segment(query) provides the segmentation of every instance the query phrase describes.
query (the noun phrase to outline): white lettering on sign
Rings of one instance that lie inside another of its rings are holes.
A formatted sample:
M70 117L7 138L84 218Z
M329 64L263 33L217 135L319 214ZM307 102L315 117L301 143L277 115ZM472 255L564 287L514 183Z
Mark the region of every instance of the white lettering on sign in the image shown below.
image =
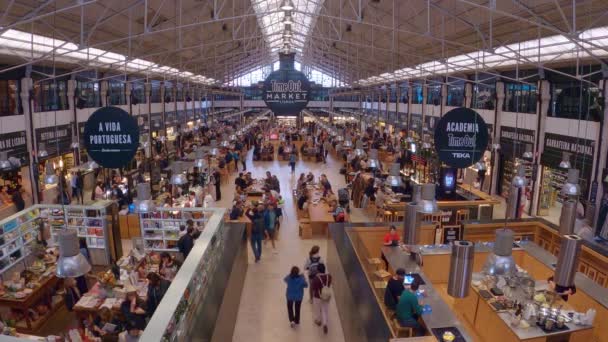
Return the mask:
M460 159L464 158L467 159L471 158L470 154L468 153L456 152L452 152L452 156L455 158Z
M465 133L478 133L479 131L479 127L477 123L473 123L453 122L448 122L446 127L446 131L448 132Z
M501 137L507 138L508 139L520 141L529 143L534 144L534 135L509 131L503 130L501 130Z
M22 145L21 146L26 144L26 138L24 137L12 137L14 138L3 139L5 140L0 140L0 149L4 150L5 149L9 149L18 146Z
M589 156L593 156L593 148L590 146L583 145L575 143L572 143L555 139L549 138L546 141L546 146L551 147L565 151L568 151L577 154L582 153L580 154L585 154Z
M90 144L132 144L132 139L130 134L98 134L96 135L90 135L89 140ZM98 126L98 133L121 133L121 127L120 122L100 122Z
M40 138L41 136L41 140L48 140L56 138L67 137L68 135L68 130L64 129L60 130L54 131L50 131L41 133Z
M302 89L302 82L298 80L299 81L290 80L286 82L280 82L275 80L271 80L271 89L266 92L266 102L275 103L296 103L307 102L308 91Z
M475 148L476 146L476 142L475 135L471 136L467 135L461 136L454 136L454 134L448 134L448 145L449 147L470 148Z

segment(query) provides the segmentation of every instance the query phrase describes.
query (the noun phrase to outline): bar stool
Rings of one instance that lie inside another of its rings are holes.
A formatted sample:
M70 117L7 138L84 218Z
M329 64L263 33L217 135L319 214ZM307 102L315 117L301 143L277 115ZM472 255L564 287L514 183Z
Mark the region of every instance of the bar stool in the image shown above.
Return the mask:
M396 337L400 338L401 337L412 337L413 333L413 328L411 327L403 327L399 322L395 316L394 317L393 315L392 320L393 327L396 333Z
M384 210L383 212L382 221L385 222L392 222L394 216L392 211L388 210Z
M423 220L429 222L437 223L441 224L441 215L439 214L426 214L423 216Z
M394 214L394 220L398 222L404 221L405 215L405 211L396 211Z
M458 209L456 213L456 224L460 224L463 221L465 221L469 219L470 211L469 209Z

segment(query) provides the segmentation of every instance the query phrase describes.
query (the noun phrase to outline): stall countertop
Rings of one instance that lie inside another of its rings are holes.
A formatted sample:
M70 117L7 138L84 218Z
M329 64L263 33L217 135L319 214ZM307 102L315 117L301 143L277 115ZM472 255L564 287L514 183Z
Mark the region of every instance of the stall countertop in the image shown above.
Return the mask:
M447 244L438 244L436 245L431 245L413 246L419 251L421 255L440 255L451 254L451 245ZM475 252L488 253L493 251L494 243L492 242L475 242ZM522 249L519 245L515 245L513 250L520 250Z
M575 284L577 289L581 290L590 297L608 309L608 288L603 287L594 281L585 276L579 272L577 272L575 278ZM535 258L550 269L555 270L555 265L557 262L557 258L553 255L536 244L529 241L523 241L519 243L522 249Z
M443 300L439 294L434 288L429 279L425 276L420 267L415 261L411 259L409 255L399 248L393 247L382 247L382 253L394 270L400 267L404 268L409 272L418 273L426 284L419 287L425 291L424 303L430 305L432 309L432 313L424 313L421 317L428 329L450 326L456 327L467 341L473 341L467 331L449 307Z

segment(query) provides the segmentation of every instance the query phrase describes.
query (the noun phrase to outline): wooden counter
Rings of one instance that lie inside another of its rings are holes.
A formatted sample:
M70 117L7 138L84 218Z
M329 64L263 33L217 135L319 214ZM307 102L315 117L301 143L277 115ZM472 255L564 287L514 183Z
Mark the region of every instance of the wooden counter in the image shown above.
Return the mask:
M33 290L33 292L24 298L20 299L14 298L0 297L0 307L7 307L22 314L26 320L17 321L16 326L17 331L28 334L35 334L38 329L46 322L57 309L64 305L63 297L58 301L54 303L52 299L61 280L61 279L52 274L41 280L40 287ZM30 308L34 309L35 305L40 303L47 305L50 310L33 322L27 312Z

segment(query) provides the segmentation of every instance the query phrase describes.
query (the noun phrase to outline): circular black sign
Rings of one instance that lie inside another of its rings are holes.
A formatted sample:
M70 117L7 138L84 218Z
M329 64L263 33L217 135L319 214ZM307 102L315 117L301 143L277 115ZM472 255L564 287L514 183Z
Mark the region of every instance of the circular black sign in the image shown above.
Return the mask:
M139 145L139 129L136 119L125 111L116 107L105 107L97 110L91 115L85 124L84 133L84 143L90 157L101 166L109 168L119 168L124 166L132 160L136 152Z
M273 111L275 115L297 115L301 110L305 108L309 101L310 87L310 83L304 74L294 69L281 69L271 73L264 82L264 100L268 108Z
M451 167L462 168L469 167L481 159L488 144L488 130L485 122L481 116L473 110L461 107L453 109L447 113L440 119L435 128L434 141L439 160Z

